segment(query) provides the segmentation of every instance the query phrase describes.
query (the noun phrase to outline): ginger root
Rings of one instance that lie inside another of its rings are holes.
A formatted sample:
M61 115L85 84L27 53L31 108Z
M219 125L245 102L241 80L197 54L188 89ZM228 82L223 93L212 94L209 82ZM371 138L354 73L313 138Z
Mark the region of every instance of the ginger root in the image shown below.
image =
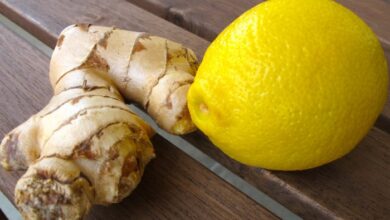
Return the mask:
M163 129L175 134L185 134L195 129L188 113L186 98L187 91L193 79L197 66L196 57L192 51L168 40L143 33L133 32L107 27L94 26L81 24L68 27L60 35L50 63L50 80L54 94L48 105L35 115L6 135L0 145L0 161L3 167L9 170L28 169L15 186L15 201L25 219L82 219L93 204L109 204L118 202L131 193L140 181L145 167L154 156L153 147L149 139L153 134L152 129L129 109L122 98L141 104Z

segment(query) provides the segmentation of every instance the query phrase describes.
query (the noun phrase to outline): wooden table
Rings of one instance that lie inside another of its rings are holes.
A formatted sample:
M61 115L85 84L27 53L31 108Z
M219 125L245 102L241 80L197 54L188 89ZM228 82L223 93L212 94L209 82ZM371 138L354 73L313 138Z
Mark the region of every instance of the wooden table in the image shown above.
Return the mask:
M286 218L323 219L390 219L390 101L388 101L383 112L370 132L354 151L342 159L319 168L300 172L274 172L242 165L230 159L210 143L199 131L183 137L170 137L161 132L153 140L158 156L147 168L142 183L131 196L119 204L106 207L95 207L87 219L263 219ZM61 29L73 23L90 23L104 25L111 25L130 30L150 32L179 42L195 50L200 58L212 39L231 21L244 11L262 1L256 0L199 0L195 1L181 0L105 0L51 1L0 0L0 13L52 48ZM39 46L40 42L32 40L16 27L12 25L0 25L0 132L4 134L44 106L52 94L48 79L49 50ZM386 0L339 0L339 2L357 13L370 25L379 38L384 48L388 61L390 57L390 2ZM12 202L14 185L21 173L9 173L0 168L0 189ZM188 146L198 149L189 153Z

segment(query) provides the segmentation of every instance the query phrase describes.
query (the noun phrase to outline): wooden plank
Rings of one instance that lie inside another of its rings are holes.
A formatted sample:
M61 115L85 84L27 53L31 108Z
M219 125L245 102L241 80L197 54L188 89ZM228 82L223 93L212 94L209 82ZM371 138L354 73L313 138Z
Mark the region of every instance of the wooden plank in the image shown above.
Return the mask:
M123 0L101 1L77 1L77 3L66 1L52 1L48 2L43 0L35 1L28 3L22 0L10 1L1 0L0 5L0 9L1 13L10 18L38 38L53 48L56 42L56 37L67 25L84 22L86 23L99 24L107 26L115 26L136 31L142 31L168 38L176 35L176 41L195 49L198 56L202 55L209 43L205 40L182 29L178 28L174 25L168 22L162 20L156 16L144 15L145 11L134 7L126 9L130 4ZM45 21L46 25L40 25L39 21ZM29 15L22 13L27 12L32 13ZM41 13L43 9L48 12ZM18 6L20 7L13 7L13 5Z
M216 148L199 132L188 135L185 138L240 176L271 196L293 211L308 219L338 218L339 217L361 219L390 216L388 204L390 204L390 179L388 157L389 159L389 135L375 128L353 153L335 163L313 170L302 172L271 172L261 169L251 168L240 164L226 157ZM108 3L102 0L89 0L81 1L75 6L67 2L37 0L33 1L12 1L0 0L0 12L8 15L22 26L31 30L47 43L53 43L60 30L65 26L74 22L91 22L99 24L112 24L129 30L140 28L139 22L143 21L143 30L156 33L165 33L168 38L178 41L183 42L187 39L191 39L187 45L201 54L207 43L178 28L163 21L132 5L127 5L120 0L112 1ZM100 15L104 15L103 19L93 20L85 15ZM365 189L360 192L353 191L353 189Z
M350 219L381 219L390 216L390 172L389 174L390 166L388 162L390 158L390 135L384 131L374 128L372 130L354 151L343 158L324 166L318 168L305 171L295 172L277 172L264 170L242 165L229 158L216 148L210 143L205 143L202 139L203 134L195 133L186 136L187 139L205 153L212 155L215 159L250 183L259 188L298 214L308 219L326 218L333 218L340 217ZM296 202L297 200L303 203Z
M179 0L128 0L128 1L141 7L190 31L211 41L212 40L233 20L245 11L265 0L243 0L239 1L231 0L199 0L195 1ZM386 45L390 45L390 30L389 26L390 20L390 2L385 0L336 0L340 3L353 11L369 24L376 33Z
M210 41L211 41L230 23L237 17L248 9L261 2L264 0L242 0L238 1L232 0L199 0L195 1L177 0L127 0L130 2L161 17L202 37Z
M194 218L211 218L215 219L240 218L251 219L255 218L276 219L276 217L267 210L241 193L162 138L157 135L152 140L156 149L157 158L148 165L142 182L132 195L119 204L107 207L95 207L87 219L110 219L147 218L151 219ZM2 107L0 114L0 132L4 134L36 112L46 104L52 93L47 75L49 63L49 58L5 28L0 24L0 51L0 65L1 69L0 82L0 103ZM0 189L9 199L13 200L14 185L23 172L8 172L0 168Z

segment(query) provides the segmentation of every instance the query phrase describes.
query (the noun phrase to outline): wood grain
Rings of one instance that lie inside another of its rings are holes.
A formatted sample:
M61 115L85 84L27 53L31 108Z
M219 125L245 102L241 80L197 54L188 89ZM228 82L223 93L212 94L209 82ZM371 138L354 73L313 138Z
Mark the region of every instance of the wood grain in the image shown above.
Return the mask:
M275 219L275 216L255 202L238 191L162 138L156 135L152 140L158 156L147 166L145 175L140 185L132 195L121 203L107 207L95 207L87 219L126 219L130 218L139 219L169 219L176 218L183 219L188 218L197 219L202 218L224 219L231 218L238 219L242 218L251 219L256 218ZM0 67L1 71L0 78L0 103L2 107L0 114L0 134L5 134L20 123L39 110L45 105L51 96L52 92L49 85L48 74L49 58L0 25L0 51ZM17 180L23 172L8 172L0 168L0 189L12 202L14 187Z
M228 158L216 148L199 132L188 135L184 137L206 153L217 160L252 184L280 202L291 210L308 219L322 219L343 218L360 219L385 218L390 216L389 206L390 202L390 177L389 152L390 142L388 134L378 129L373 129L354 152L338 161L323 167L303 172L272 172L242 165ZM140 29L155 33L163 33L167 37L176 41L185 42L199 54L203 52L208 43L201 39L138 8L119 0L109 2L109 4L102 0L93 0L78 1L77 5L67 2L38 0L34 1L12 1L0 0L0 12L5 14L24 27L30 30L47 43L53 45L57 35L64 26L76 22L91 22L99 24L109 24L132 30ZM102 19L92 19L93 15L105 15Z
M388 161L390 160L390 134L376 128L373 128L355 150L343 158L324 166L306 171L296 172L281 172L269 171L239 164L228 157L210 143L203 140L203 135L198 132L186 136L186 138L204 152L212 156L218 161L236 173L251 184L262 190L298 214L308 219L331 219L340 217L350 219L383 219L390 216L390 165Z
M145 11L137 7L133 6L124 0L98 1L89 0L85 1L78 0L77 3L69 1L47 1L41 0L29 2L21 0L10 0L12 1L0 0L0 9L1 13L10 18L38 38L52 47L55 45L57 36L63 28L71 24L78 23L85 23L98 24L108 26L115 26L119 28L130 29L133 31L142 31L168 38L175 36L177 41L191 48L194 48L198 56L202 56L209 43L205 40L195 35L153 15L149 14L145 15ZM45 25L40 24L41 21L45 21ZM22 14L27 11L32 14Z

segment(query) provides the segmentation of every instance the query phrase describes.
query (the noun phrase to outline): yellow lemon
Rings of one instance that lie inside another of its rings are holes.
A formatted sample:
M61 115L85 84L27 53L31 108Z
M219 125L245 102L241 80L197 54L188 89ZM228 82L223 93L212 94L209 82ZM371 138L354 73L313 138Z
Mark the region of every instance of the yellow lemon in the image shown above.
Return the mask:
M369 130L382 109L386 99L388 81L387 66L382 48L375 35L365 23L352 12L331 0L269 0L247 11L226 28L208 48L188 95L188 103L191 116L194 122L210 139L218 147L229 156L245 164L279 170L298 170L312 168L329 162L341 157L353 149Z

